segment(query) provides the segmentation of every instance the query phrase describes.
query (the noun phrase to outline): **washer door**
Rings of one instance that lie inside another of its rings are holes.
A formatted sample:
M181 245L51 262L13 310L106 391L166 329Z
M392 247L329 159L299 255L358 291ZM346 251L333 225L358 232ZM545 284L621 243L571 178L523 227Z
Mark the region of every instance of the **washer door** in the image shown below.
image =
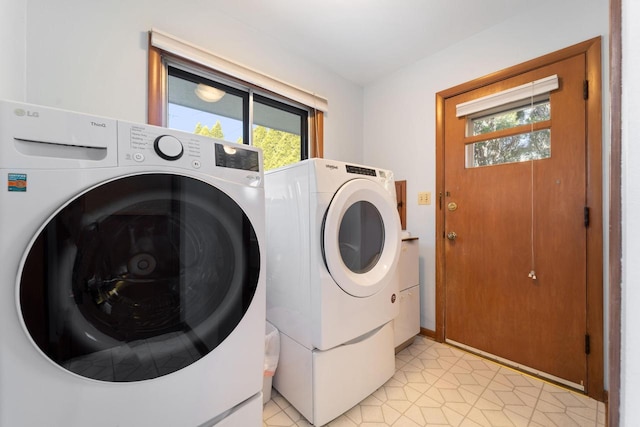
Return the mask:
M323 226L323 254L328 270L335 281L345 292L356 297L368 297L380 291L389 281L394 273L400 250L400 224L397 209L389 195L380 185L365 179L354 179L346 183L336 192L325 215Z
M20 309L27 331L39 349L55 363L76 374L97 380L119 382L146 380L174 372L195 362L212 351L225 340L243 318L251 303L257 287L260 269L259 245L252 225L240 206L219 189L196 179L172 174L141 174L122 178L99 185L76 197L50 218L33 241L23 261L19 286Z

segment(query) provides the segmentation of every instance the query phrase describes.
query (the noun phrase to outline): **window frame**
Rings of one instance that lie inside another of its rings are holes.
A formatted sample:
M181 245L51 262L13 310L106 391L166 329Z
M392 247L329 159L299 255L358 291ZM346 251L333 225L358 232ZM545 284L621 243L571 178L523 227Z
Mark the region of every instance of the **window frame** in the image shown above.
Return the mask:
M225 91L241 98L243 103L242 110L242 123L249 122L251 118L250 111L250 103L251 95L248 91L235 87L227 82L217 81L201 75L195 70L190 69L190 67L175 63L176 62L165 61L166 76L172 76L195 83L205 83L211 86ZM251 140L250 135L251 133L249 128L243 126L243 134L242 136L244 144ZM168 107L167 83L165 87L163 107ZM168 115L166 112L163 118L164 122L162 126L168 127Z
M148 55L148 103L147 120L149 124L166 127L167 107L167 81L169 65L183 69L187 72L192 72L219 77L223 83L245 87L252 91L262 99L269 99L269 94L282 103L291 105L295 108L299 103L276 93L270 92L244 81L181 57L153 46L149 36ZM308 111L306 144L302 144L301 157L305 153L310 157L323 157L324 123L324 116L323 112L307 105Z
M489 167L505 165L522 162L544 160L551 157L551 131L552 127L551 112L552 114L550 92L543 92L528 100L526 99L496 105L484 110L480 110L462 117L466 120L464 142L465 148L465 168L470 169L481 167ZM514 160L480 165L476 164L474 153L476 144L491 143L508 138L528 136L530 139L535 134L543 131L549 131L549 155L544 157L536 157L524 160ZM511 126L485 132L477 133L474 130L475 121L521 110L529 108L533 110L536 106L548 104L549 116L543 120L532 121L528 123L515 124Z
M296 115L300 115L301 119L300 137L301 139L301 159L305 159L309 158L309 138L310 129L308 124L309 120L309 114L306 115L300 114L308 111L282 102L255 92L252 95L252 99L254 103L256 102L274 109L278 109ZM255 127L255 122L253 122L253 116L251 125ZM302 132L306 128L308 132ZM253 138L250 139L253 146Z

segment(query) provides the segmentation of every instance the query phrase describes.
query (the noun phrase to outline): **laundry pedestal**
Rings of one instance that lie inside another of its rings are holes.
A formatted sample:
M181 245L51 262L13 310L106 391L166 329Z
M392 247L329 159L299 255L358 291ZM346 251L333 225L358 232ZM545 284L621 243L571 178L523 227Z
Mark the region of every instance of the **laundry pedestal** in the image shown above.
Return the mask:
M419 243L417 237L404 237L402 243L400 257L398 267L400 299L399 315L393 320L394 332L394 345L397 353L412 343L416 335L420 333L420 300L419 277Z
M395 374L395 357L392 345L393 341L393 329L390 321L384 325L354 340L328 350L308 349L283 333L280 336L281 351L277 369L273 381L273 387L314 426L325 425L349 410L374 392L388 381Z

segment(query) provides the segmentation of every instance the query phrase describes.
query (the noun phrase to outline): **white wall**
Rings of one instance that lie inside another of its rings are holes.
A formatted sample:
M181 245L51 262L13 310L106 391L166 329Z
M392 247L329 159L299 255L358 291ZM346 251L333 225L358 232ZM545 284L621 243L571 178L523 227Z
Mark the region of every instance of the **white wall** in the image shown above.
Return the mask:
M210 15L199 13L198 4L205 4L211 9L211 3L204 0L183 2L172 0L114 0L98 2L81 0L1 0L0 29L0 53L3 59L0 97L138 122L146 122L147 78L147 33L152 27L164 31L232 60L326 97L331 101L325 123L325 156L347 161L362 162L362 104L363 92L362 88L289 53L276 41L259 33L237 21L220 14ZM4 65L7 57L12 58L20 67ZM12 71L5 75L5 67Z
M637 79L640 74L640 53L637 42L640 38L640 3L636 0L622 0L622 109L622 259L621 356L621 391L620 426L637 426L640 419L640 357L640 305L640 288L638 278L640 274L640 202L640 128L640 84Z
M19 100L24 99L25 77L25 41L26 19L26 0L0 0L0 54L2 54L0 62L0 98Z
M407 179L407 230L420 239L421 326L435 331L435 213L438 199L435 178L435 93L451 87L594 37L603 36L603 90L608 88L608 0L566 0L561 2L540 0L521 14L401 70L366 87L364 98L364 157L365 163L393 169L396 179ZM433 203L429 206L417 204L417 192L431 191ZM608 128L603 133L608 147Z

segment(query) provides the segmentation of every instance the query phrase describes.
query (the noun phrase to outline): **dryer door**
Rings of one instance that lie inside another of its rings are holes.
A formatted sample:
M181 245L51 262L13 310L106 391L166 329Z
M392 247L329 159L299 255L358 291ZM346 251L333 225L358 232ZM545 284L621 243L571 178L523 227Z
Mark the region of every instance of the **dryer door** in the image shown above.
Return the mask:
M19 277L19 302L24 325L33 341L48 358L65 369L81 376L103 381L126 382L150 379L177 371L204 357L226 339L247 312L257 288L260 269L260 250L252 224L240 206L225 193L209 184L189 177L169 174L142 174L125 177L99 185L76 197L54 214L34 238L22 262Z
M378 184L366 179L354 179L346 183L337 191L330 204L323 223L323 254L328 270L336 282L345 292L356 297L366 297L376 293L388 284L395 272L400 250L400 221L394 201L388 192Z

